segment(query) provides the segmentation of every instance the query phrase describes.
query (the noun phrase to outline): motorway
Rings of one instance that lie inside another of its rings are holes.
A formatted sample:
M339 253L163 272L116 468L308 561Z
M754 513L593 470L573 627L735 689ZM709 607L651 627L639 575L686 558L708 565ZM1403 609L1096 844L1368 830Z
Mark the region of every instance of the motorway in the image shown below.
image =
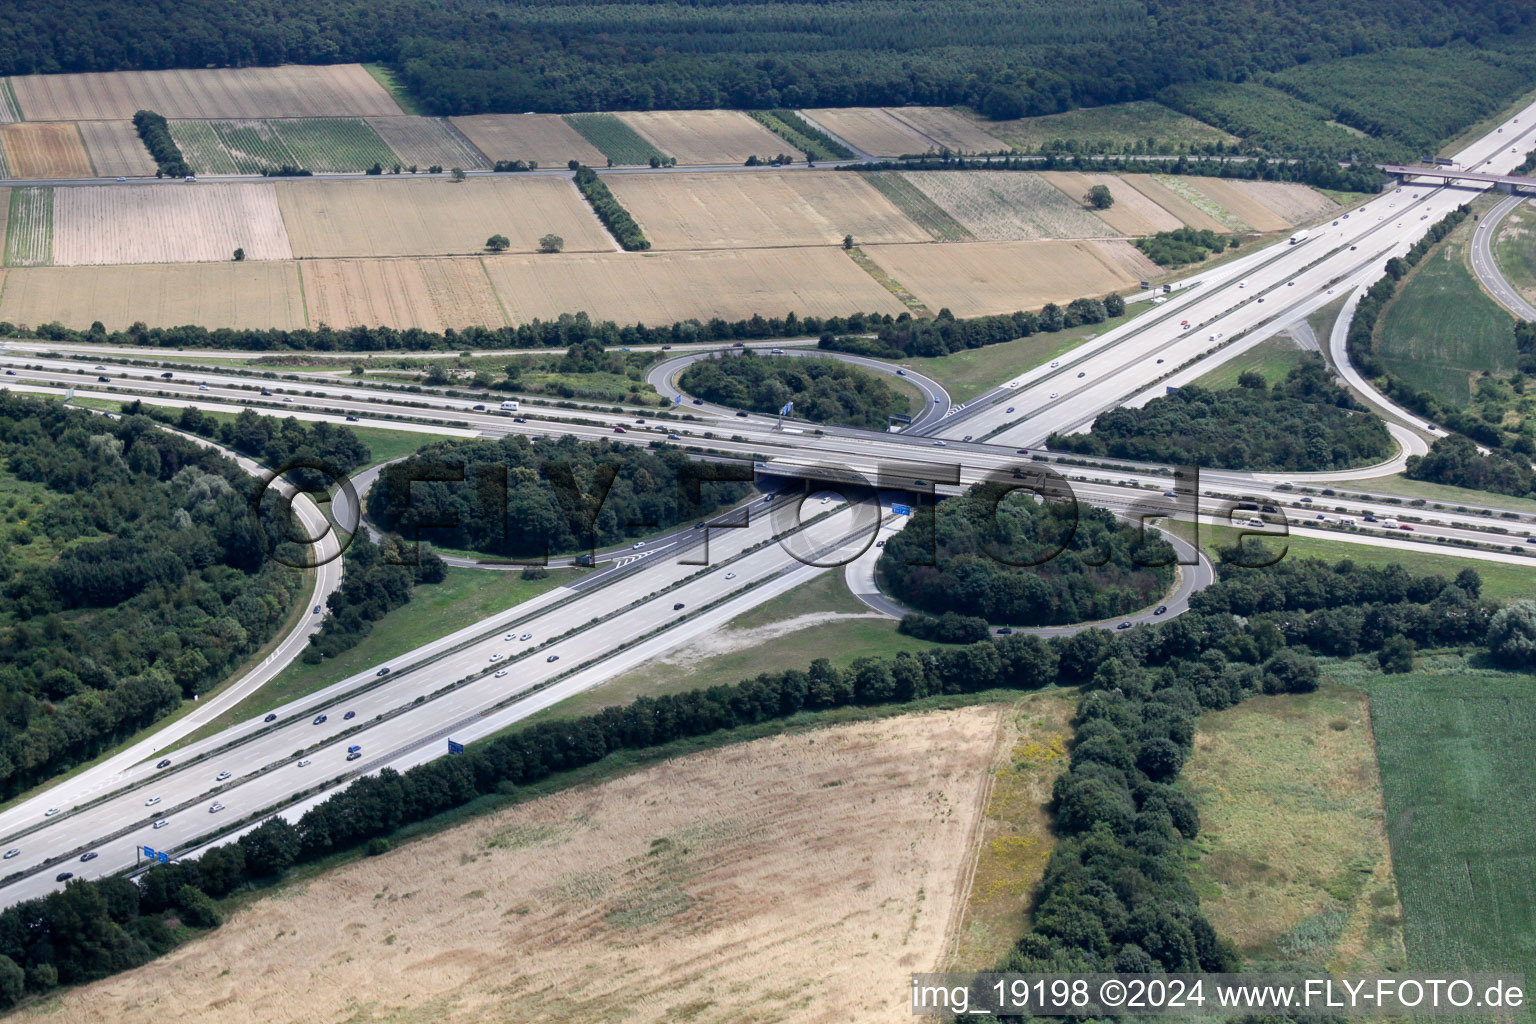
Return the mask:
M1474 232L1471 265L1480 282L1498 302L1521 320L1536 321L1536 308L1510 284L1499 269L1492 251L1492 240L1501 222L1523 202L1530 197L1516 194L1507 197L1482 216Z
M1467 190L1409 183L1326 225L1300 244L1271 246L1214 269L1136 318L946 416L930 417L901 434L828 427L785 433L773 418L698 407L687 415L525 406L521 417L474 407L490 401L394 390L309 376L176 366L148 368L95 352L99 365L12 350L0 352L9 387L53 395L72 387L79 396L235 411L244 408L305 418L465 436L563 435L641 445L671 440L698 452L754 460L760 474L806 481L808 526L797 527L799 498L771 498L740 529L681 530L562 587L274 710L271 723L255 718L168 752L192 727L162 730L141 746L0 813L0 848L18 850L0 900L12 901L53 890L58 871L92 876L132 867L140 844L187 854L212 830L282 806L290 819L357 774L443 756L448 736L464 741L488 734L721 625L760 602L848 561L864 566L891 498L954 492L980 479L1030 482L1046 466L1065 475L1077 497L1126 517L1241 524L1260 513L1235 511L1238 498L1275 507L1258 533L1275 534L1283 517L1293 534L1529 565L1531 517L1496 510L1419 508L1364 489L1324 495L1320 476L1205 472L1196 489L1164 467L1104 461L1085 466L1023 451L1053 431L1077 429L1107 407L1157 393L1178 366L1219 342L1239 340L1201 362L1205 370L1246 343L1370 282L1388 256L1407 250L1433 221L1466 198ZM1461 161L1496 170L1519 159L1506 150L1526 134L1509 131L1467 147ZM1166 614L1178 614L1209 568L1187 565ZM1385 525L1390 517L1414 528L1411 534ZM169 753L172 765L157 770L154 755ZM87 865L75 859L87 850L100 854ZM880 487L856 486L858 473Z

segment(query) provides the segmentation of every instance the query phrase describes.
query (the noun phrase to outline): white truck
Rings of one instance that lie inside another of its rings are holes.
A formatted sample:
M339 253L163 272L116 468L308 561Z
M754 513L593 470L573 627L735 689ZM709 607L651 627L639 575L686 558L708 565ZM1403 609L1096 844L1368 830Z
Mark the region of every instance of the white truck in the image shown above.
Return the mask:
M507 400L500 403L499 410L505 412L517 412L519 409L519 403L515 400Z
M1397 520L1393 518L1385 518L1382 522L1382 527L1391 530L1399 529L1399 524Z
M1289 239L1289 244L1294 245L1298 244L1306 240L1309 236L1310 232L1304 229L1293 234Z

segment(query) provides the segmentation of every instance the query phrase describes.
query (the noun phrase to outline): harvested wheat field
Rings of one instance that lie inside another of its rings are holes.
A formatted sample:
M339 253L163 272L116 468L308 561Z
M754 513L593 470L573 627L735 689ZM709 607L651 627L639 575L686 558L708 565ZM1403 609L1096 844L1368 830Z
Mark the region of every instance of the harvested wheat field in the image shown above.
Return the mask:
M572 159L594 166L603 166L607 160L600 151L578 133L558 114L491 114L453 117L447 120L491 161L532 160L545 167L563 167Z
M0 143L3 147L9 175L14 178L64 178L92 176L92 168L76 125L49 123L16 123L0 125Z
M0 301L0 319L30 326L55 321L83 330L98 319L110 330L127 328L137 320L152 326L200 325L209 327L298 329L306 325L297 267L292 263L227 261L215 263L109 267L15 268L8 271Z
M797 154L792 146L744 113L730 110L625 112L617 116L662 151L675 157L679 164L742 164L751 156L770 158L782 152Z
M1016 240L1108 237L1120 234L1085 208L1081 201L1067 196L1037 172L1003 171L924 171L903 173L904 177L979 239L1003 241Z
M301 264L306 305L310 322L335 327L367 326L414 327L438 332L471 326L500 327L507 323L480 258L461 258L305 261Z
M864 251L883 269L933 310L947 306L959 317L1037 309L1048 302L1063 303L1082 296L1100 296L1157 275L1161 271L1129 243L1120 241L963 242L943 245L887 245L866 247Z
M55 189L53 221L53 263L58 266L229 261L237 247L243 249L246 260L288 260L292 255L273 184L267 183L171 185L155 187L105 185Z
M904 121L898 119L882 108L825 108L804 110L805 114L826 130L867 154L874 156L899 156L925 153L940 148L930 139Z
M1180 180L1184 185L1206 198L1225 212L1227 216L1221 219L1235 227L1242 225L1257 231L1279 231L1289 227L1291 223L1239 186L1238 182L1217 178L1191 176Z
M1221 180L1224 185L1262 206L1284 221L1286 228L1329 215L1340 208L1338 204L1325 195L1303 184L1283 182L1233 180Z
M687 318L739 320L756 315L846 315L855 311L901 314L904 306L838 248L793 248L709 252L498 257L485 260L497 293L514 324L584 311L597 319L611 319L620 323L669 323Z
M137 970L61 994L37 1011L61 1019L178 1024L373 1020L442 1022L699 1021L890 1022L907 1017L908 974L938 967L963 892L998 727L998 708L974 708L827 728L709 751L524 804L311 879L299 890L256 901L213 933Z
M25 119L35 121L130 120L138 109L151 109L168 118L257 118L402 115L403 111L385 89L359 64L113 72L17 76L10 79Z
M483 156L441 118L408 117L369 118L367 123L394 152L405 167L415 165L423 171L434 165L446 168L482 169L490 166Z
M738 248L836 245L849 233L859 242L928 241L932 237L859 175L828 170L785 173L714 172L606 175L604 179L620 202L631 212L656 249Z
M1119 177L1189 227L1223 233L1231 230L1227 224L1191 201L1180 191L1176 191L1169 185L1177 183L1178 179L1146 174L1126 174Z
M1094 215L1101 219L1115 231L1129 236L1143 236L1177 229L1184 226L1178 219L1117 176L1110 174L1088 174L1072 172L1041 172L1044 178L1059 189L1069 198L1082 203L1092 186L1103 185L1109 188L1115 200L1114 205L1107 210L1089 210Z
M518 175L474 178L458 183L443 179L284 182L278 185L278 198L296 257L321 257L471 254L483 251L488 236L505 234L515 252L535 252L540 237L551 232L563 237L567 251L612 251L616 246L567 178Z
M961 153L989 153L1010 152L1012 148L1009 144L988 134L975 120L961 111L946 107L897 107L884 109L888 114L914 129L938 147Z
M153 176L158 167L139 137L131 121L88 121L78 124L87 154L97 176Z

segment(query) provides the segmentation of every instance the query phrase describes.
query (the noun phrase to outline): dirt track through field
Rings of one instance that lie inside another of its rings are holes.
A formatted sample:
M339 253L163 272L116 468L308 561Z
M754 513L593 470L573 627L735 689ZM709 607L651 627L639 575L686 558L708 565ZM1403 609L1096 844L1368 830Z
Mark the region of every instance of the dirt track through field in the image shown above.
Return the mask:
M214 933L139 969L61 995L27 1017L146 1024L328 1024L360 1020L444 1024L621 1020L631 1024L719 1021L880 1024L907 1018L908 973L937 968L974 843L1001 711L994 707L910 716L776 737L675 760L607 782L534 801L347 866L249 906Z

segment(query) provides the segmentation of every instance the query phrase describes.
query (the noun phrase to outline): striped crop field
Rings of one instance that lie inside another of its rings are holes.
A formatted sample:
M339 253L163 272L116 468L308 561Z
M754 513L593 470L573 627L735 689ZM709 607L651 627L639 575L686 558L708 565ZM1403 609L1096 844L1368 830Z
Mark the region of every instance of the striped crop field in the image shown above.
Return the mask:
M564 114L564 120L592 145L602 152L614 165L637 165L649 163L652 158L663 160L667 156L614 114L607 113Z
M12 188L8 213L5 250L5 264L9 266L46 266L51 262L53 226L53 187Z
M910 218L940 241L968 241L976 238L973 233L899 173L879 172L866 175L866 180Z
M358 118L306 118L302 119L256 119L171 122L173 136L194 171L206 174L254 174L286 165L298 166L316 173L363 172L377 163L386 170L401 161L368 122Z
M442 118L405 116L407 117L370 118L367 123L393 151L397 161L406 167L417 166L423 171L434 165L446 168L482 169L490 166L486 158Z

